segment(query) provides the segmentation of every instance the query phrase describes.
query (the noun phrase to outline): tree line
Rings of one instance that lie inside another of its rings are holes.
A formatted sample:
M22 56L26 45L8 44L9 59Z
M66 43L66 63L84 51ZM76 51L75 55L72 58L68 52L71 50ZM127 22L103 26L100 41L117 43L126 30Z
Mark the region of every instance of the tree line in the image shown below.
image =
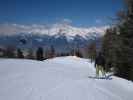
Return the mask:
M33 48L29 49L18 48L13 46L7 46L3 48L0 47L0 57L5 58L15 58L28 59L41 60L39 61L45 60L51 58L63 56L74 56L83 57L83 56L80 50L78 49L73 49L69 52L65 52L67 53L63 52L57 53L54 47L55 46L51 46L48 48L38 47L35 51L35 48L33 51Z
M102 46L102 50L101 50L105 57L106 61L106 71L110 71L110 68L113 68L115 73L117 76L131 80L133 80L133 0L125 0L125 5L126 5L124 10L119 12L118 12L117 16L118 15L114 25L108 29L107 28L106 33L104 37L103 38Z

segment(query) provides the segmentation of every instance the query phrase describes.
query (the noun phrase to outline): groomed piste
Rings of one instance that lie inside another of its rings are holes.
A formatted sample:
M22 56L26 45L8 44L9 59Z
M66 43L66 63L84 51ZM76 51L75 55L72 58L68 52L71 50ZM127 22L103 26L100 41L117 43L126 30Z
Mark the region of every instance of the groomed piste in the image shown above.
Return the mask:
M94 64L89 61L88 59L84 59L73 56L69 56L67 57L59 57L43 61L24 60L20 59L0 59L0 100L133 100L133 82L114 76L111 76L111 80L102 79L98 79L88 78L88 76L95 76L95 71Z

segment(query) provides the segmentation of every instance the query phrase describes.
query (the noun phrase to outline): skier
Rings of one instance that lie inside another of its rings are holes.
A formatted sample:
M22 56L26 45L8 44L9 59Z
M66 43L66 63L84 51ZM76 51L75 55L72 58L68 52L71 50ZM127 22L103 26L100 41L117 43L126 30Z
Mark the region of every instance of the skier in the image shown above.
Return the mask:
M106 78L105 74L105 69L104 71L105 67L105 61L104 57L101 52L100 52L96 58L95 61L96 75L96 77L99 77L99 72L101 71L103 77L104 75Z

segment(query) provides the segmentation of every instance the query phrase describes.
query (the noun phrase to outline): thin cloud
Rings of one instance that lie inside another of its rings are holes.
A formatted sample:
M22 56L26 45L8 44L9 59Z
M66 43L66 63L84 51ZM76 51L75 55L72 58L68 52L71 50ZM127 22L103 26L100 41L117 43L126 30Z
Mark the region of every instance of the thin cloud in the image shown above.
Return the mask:
M72 20L68 19L63 19L64 22L68 23L72 23Z
M95 20L96 24L101 24L102 22L102 20L101 19L97 19Z

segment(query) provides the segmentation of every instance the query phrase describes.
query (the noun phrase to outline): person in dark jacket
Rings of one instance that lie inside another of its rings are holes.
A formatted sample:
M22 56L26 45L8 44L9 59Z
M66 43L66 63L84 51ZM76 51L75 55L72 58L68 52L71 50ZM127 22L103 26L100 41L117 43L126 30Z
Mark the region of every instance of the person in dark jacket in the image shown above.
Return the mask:
M99 53L95 60L95 64L96 72L96 77L99 77L99 73L101 70L102 75L105 76L105 70L104 72L105 66L105 59L103 55L101 54L103 53Z

